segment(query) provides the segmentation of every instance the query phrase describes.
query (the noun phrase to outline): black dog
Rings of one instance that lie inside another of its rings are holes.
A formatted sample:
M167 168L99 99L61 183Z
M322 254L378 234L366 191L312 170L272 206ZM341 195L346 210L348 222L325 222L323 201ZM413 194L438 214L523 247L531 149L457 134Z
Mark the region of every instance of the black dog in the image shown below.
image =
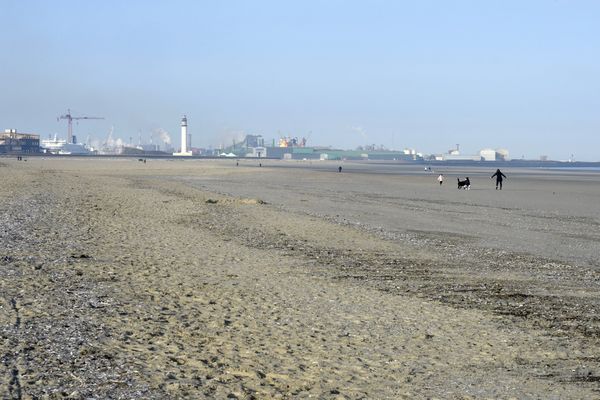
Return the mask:
M470 190L470 181L468 177L466 177L465 180L461 181L460 178L457 178L458 184L457 188L460 189Z

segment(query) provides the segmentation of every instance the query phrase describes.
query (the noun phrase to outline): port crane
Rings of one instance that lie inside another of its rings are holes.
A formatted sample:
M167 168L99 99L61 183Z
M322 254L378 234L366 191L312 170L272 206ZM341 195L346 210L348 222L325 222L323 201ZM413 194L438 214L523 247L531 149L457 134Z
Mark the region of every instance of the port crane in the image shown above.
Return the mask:
M90 119L104 119L104 117L96 117L82 116L76 117L71 115L71 113L70 109L68 109L66 114L57 117L57 121L61 120L59 119L64 119L68 120L68 128L67 143L71 144L73 141L72 120Z

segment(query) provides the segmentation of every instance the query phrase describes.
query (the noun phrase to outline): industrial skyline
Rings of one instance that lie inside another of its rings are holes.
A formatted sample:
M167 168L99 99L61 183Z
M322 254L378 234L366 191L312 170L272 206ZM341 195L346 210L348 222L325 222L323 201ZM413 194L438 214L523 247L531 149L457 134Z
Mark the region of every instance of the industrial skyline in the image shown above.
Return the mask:
M174 148L181 147L178 120L184 113L193 119L194 147L216 147L248 134L261 134L267 139L282 136L308 137L311 144L350 149L373 144L395 149L414 148L427 153L443 153L455 143L461 143L461 152L472 155L485 148L509 148L513 157L536 159L545 154L550 159L600 161L600 40L600 3L589 1L509 1L498 3L470 1L446 2L339 1L317 2L235 1L223 3L182 1L171 3L133 1L129 2L23 1L0 0L4 23L0 25L0 52L3 56L0 105L0 124L5 128L64 137L67 127L61 115L102 117L106 119L71 123L80 142L91 135L102 142L114 127L114 136L125 142L148 141L159 131L170 132Z

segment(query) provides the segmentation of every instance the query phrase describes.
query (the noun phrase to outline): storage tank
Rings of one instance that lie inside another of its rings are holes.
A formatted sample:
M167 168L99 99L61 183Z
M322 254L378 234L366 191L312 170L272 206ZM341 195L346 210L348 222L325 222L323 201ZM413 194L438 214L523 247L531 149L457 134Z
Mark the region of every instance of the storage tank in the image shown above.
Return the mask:
M480 155L484 162L485 161L495 161L496 159L496 151L492 149L486 148L487 149L483 149L480 151Z
M496 157L498 160L509 161L510 159L509 155L509 151L507 149L499 148L501 149L496 149Z

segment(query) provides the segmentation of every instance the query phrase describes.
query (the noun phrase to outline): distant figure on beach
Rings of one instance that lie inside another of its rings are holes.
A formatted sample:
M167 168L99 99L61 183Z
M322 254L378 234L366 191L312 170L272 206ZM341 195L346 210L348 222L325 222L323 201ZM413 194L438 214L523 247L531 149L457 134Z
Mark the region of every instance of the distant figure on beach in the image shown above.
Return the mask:
M262 167L262 163L259 163L259 167Z
M443 184L443 180L444 180L443 174L440 174L437 178L438 181L440 186Z
M508 178L499 170L501 169L497 169L497 170L491 177L491 179L493 179L495 175L496 179L496 190L500 189L501 191L502 189L503 178Z
M342 166L339 166L338 168L338 172L342 172Z
M236 166L239 166L239 161L236 161Z

